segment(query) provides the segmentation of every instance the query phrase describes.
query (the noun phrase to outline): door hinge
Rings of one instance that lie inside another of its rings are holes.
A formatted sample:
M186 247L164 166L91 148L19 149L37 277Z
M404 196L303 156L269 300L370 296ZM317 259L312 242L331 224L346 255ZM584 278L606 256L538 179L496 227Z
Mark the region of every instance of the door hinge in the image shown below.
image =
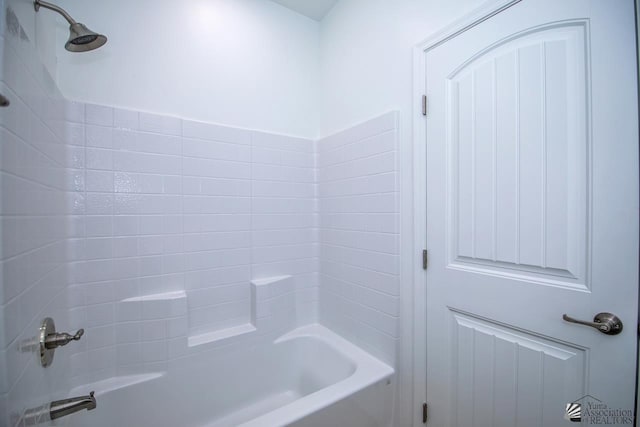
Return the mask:
M427 114L427 97L428 96L424 95L422 97L422 115L426 116Z
M423 250L422 253L422 266L424 270L426 270L428 265L428 252L427 250Z
M425 424L427 423L428 413L428 406L426 402L424 402L422 408L422 420L423 424Z

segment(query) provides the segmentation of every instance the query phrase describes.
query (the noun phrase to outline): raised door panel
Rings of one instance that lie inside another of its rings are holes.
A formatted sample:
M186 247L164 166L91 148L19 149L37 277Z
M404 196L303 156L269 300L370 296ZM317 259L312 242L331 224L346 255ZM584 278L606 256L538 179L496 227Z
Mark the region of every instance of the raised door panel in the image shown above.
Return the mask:
M450 311L452 356L449 390L451 390L451 418L456 426L547 426L558 425L558 421L563 419L565 409L564 405L585 394L584 377L588 351L508 326L456 311Z
M534 281L578 288L588 288L588 240L590 176L589 157L590 143L589 120L589 69L586 55L587 25L586 21L570 21L528 30L501 41L478 53L451 72L447 79L448 180L450 187L448 237L450 266L463 269L471 267L476 272L484 271L490 274L520 274Z

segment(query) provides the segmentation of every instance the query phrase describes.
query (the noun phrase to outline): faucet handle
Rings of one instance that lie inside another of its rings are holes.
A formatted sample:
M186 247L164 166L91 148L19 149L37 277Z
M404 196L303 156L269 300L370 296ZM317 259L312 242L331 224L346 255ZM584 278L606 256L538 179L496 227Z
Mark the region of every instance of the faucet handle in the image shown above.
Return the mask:
M77 341L82 337L84 333L84 329L82 328L81 328L73 335L72 340ZM92 392L91 392L92 394L94 393Z
M45 345L47 349L51 349L66 345L67 344L72 341L76 341L80 340L84 333L84 329L80 329L73 335L66 333L53 333L47 336L45 340Z
M80 340L84 333L84 329L80 329L73 335L66 333L60 333L56 332L54 320L50 318L46 318L42 322L39 333L40 360L43 367L47 367L52 363L53 359L54 350L58 347L64 346L70 342Z

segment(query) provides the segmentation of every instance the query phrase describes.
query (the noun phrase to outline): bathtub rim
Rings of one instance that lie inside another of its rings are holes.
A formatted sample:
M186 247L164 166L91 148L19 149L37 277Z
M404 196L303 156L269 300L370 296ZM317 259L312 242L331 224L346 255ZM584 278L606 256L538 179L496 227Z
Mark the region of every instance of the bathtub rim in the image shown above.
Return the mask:
M381 361L329 329L319 324L312 324L297 328L275 339L274 344L290 341L298 338L307 337L320 340L348 359L356 365L355 372L346 378L267 413L239 425L238 427L284 426L300 420L320 410L328 407L368 387L393 376L395 371L392 367Z
M396 372L393 368L321 324L315 323L294 329L270 341L273 346L303 338L308 338L322 342L349 362L355 365L355 371L348 376L334 383L238 425L236 427L270 427L283 426L293 423L330 406L368 387L385 380L389 380ZM102 395L116 393L121 389L156 380L168 376L171 372L150 372L143 374L136 374L112 377L101 381L74 387L69 396L86 393L88 389L95 390L99 406Z

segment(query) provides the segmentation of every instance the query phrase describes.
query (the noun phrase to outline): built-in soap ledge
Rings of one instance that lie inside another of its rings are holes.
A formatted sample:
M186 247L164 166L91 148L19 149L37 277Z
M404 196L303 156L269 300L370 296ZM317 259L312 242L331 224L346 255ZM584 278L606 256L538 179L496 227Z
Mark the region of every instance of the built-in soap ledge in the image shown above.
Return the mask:
M294 292L294 278L290 275L278 276L252 280L251 284L253 324L260 324L259 320L270 316L276 311L284 311L295 308Z
M269 321L278 315L292 313L295 309L294 286L294 278L289 275L284 275L251 280L250 284L251 288L251 316L249 322L226 328L202 333L188 337L188 346L192 347L215 343L260 331L263 326L269 325Z
M190 336L188 338L188 346L193 347L208 344L251 333L256 331L258 329L251 323L247 323L227 328L204 333Z
M75 396L85 394L87 390L95 390L97 396L139 384L155 380L163 376L165 372L154 372L139 375L117 376L91 383L82 385L75 387L70 391L69 396Z
M174 300L177 299L186 298L186 292L181 290L179 291L174 291L162 293L145 295L141 296L133 297L123 300L123 302L146 301Z
M118 308L118 320L147 320L183 317L187 316L187 295L183 290L161 293L144 295L128 298L121 301Z

